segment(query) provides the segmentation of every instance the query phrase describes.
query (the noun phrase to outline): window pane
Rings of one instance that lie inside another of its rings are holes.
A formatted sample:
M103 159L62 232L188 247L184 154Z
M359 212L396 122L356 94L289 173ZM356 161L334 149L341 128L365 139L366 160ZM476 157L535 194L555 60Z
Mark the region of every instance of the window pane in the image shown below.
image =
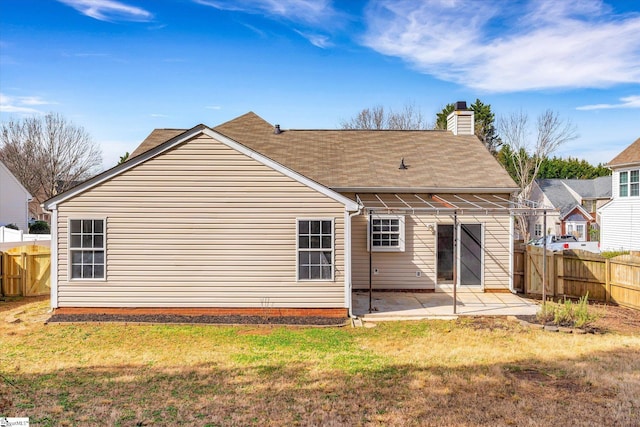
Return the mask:
M96 265L94 268L94 277L97 278L104 278L104 266L102 265Z
M332 252L322 252L321 263L323 265L331 265L332 263Z
M628 172L624 171L626 172L620 172L620 183L622 184L626 184L628 181Z
M80 251L73 251L72 254L72 263L74 264L78 264L82 262L82 252Z
M320 237L318 236L313 236L313 234L310 238L310 247L313 248L320 248Z
M314 265L319 265L320 263L320 252L311 252L309 253L310 257L310 264Z
M322 239L322 248L328 249L326 248L331 248L331 240L332 240L331 236L323 236Z
M331 266L324 266L322 267L321 268L321 273L322 277L320 278L330 280L332 276L331 272L332 268Z
M82 266L80 265L73 265L72 268L72 278L81 278L82 268Z
M636 196L640 195L639 192L639 184L630 184L630 196Z
M92 231L92 221L88 220L83 220L82 223L82 229L83 233L91 233Z
M87 251L83 251L82 254L82 260L83 264L92 264L93 262L93 252Z
M309 237L305 236L300 236L299 239L299 248L309 248Z
M319 266L311 266L310 269L310 278L313 279L321 279L321 267Z
M104 252L102 251L97 251L95 252L94 253L94 263L97 264L104 264Z
M299 264L309 264L309 252L304 251L300 251L299 254Z
M85 248L91 248L93 247L92 242L92 236L90 235L83 235L82 238L82 247Z
M80 248L81 246L81 236L79 235L72 235L71 238L71 247L74 248Z
M299 221L299 234L308 234L309 232L309 221Z
M620 196L623 197L627 197L628 195L628 185L624 184L625 185L620 185Z
M299 278L302 279L309 279L310 277L310 268L307 266L300 266L299 269Z
M71 225L71 232L74 233L80 233L81 231L81 221L79 220L72 220L70 221Z
M94 238L94 247L97 248L102 248L103 246L103 236L101 235L95 235Z
M331 234L331 221L322 221L322 234Z
M635 183L639 182L639 179L640 171L636 170L630 172L630 181L631 183Z
M90 264L89 266L83 266L82 269L82 277L85 278L93 278L93 268Z
M320 234L320 221L310 221L310 226L311 230L310 233L313 234Z
M94 220L94 233L99 233L99 234L103 233L103 221L101 220Z

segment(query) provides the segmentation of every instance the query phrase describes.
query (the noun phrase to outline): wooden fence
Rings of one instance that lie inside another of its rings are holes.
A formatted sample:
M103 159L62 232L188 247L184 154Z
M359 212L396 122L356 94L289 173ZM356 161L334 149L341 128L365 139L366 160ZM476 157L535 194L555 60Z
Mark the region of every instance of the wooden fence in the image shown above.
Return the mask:
M640 309L640 255L623 255L609 259L593 253L584 251L567 251L555 252L547 251L545 256L543 248L532 246L525 246L517 245L514 251L514 289L527 294L542 295L543 257L546 256L547 266L546 295L551 298L562 296L578 298L588 294L590 300L612 303L633 308Z
M26 245L10 249L4 252L0 252L0 295L5 296L29 296L48 295L50 292L50 275L51 261L50 248L41 246L31 245Z

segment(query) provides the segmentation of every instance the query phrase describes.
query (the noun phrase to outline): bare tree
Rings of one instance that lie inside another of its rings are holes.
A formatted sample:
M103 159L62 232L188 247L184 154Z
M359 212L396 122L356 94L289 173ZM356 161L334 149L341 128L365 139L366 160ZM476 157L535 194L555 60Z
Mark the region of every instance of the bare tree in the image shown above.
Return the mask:
M388 129L391 130L419 130L430 129L431 127L424 117L421 111L413 104L406 104L401 111L395 112L392 110L387 111L381 106L376 106L372 108L366 108L362 110L355 116L348 120L341 122L341 129L355 129L378 130Z
M501 138L508 152L507 168L514 178L520 189L519 196L521 200L529 200L533 183L537 176L544 159L549 157L561 145L578 137L575 126L569 121L562 120L556 112L548 110L538 116L537 120L535 138L530 135L528 115L521 111L500 119L498 126ZM529 236L528 223L524 217L516 217L516 225L521 235L528 241Z
M18 120L13 120L0 124L0 158L31 194L40 202L52 197L94 174L102 163L101 150L84 128L76 126L57 113L50 113L44 116L34 116Z

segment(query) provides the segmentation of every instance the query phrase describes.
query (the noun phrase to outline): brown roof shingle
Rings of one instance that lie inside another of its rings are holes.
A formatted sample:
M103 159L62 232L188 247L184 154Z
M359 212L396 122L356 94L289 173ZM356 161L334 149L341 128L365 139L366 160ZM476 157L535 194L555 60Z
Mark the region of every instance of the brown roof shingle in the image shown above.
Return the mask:
M344 191L360 188L383 189L501 189L508 191L518 188L508 174L475 136L455 136L449 131L341 130L285 130L275 135L273 126L251 112L213 128L217 132L327 187ZM163 136L176 137L179 133L172 134L166 130L158 130L151 134L134 153L138 154L153 148ZM398 169L402 158L407 166L406 170Z
M611 167L612 166L623 165L635 163L640 163L640 138L639 138L630 145L613 159L609 162L607 166Z

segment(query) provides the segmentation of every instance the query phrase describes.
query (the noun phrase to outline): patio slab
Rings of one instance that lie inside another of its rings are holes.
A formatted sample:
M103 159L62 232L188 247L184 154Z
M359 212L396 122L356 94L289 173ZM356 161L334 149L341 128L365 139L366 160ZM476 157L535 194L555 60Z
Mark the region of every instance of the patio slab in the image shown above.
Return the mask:
M535 315L539 306L535 301L519 297L517 294L507 293L457 292L457 312L453 312L453 292L422 293L400 292L372 292L372 311L369 313L369 291L353 291L353 313L366 321L401 320L413 320L435 318L454 318L458 316L502 316Z

